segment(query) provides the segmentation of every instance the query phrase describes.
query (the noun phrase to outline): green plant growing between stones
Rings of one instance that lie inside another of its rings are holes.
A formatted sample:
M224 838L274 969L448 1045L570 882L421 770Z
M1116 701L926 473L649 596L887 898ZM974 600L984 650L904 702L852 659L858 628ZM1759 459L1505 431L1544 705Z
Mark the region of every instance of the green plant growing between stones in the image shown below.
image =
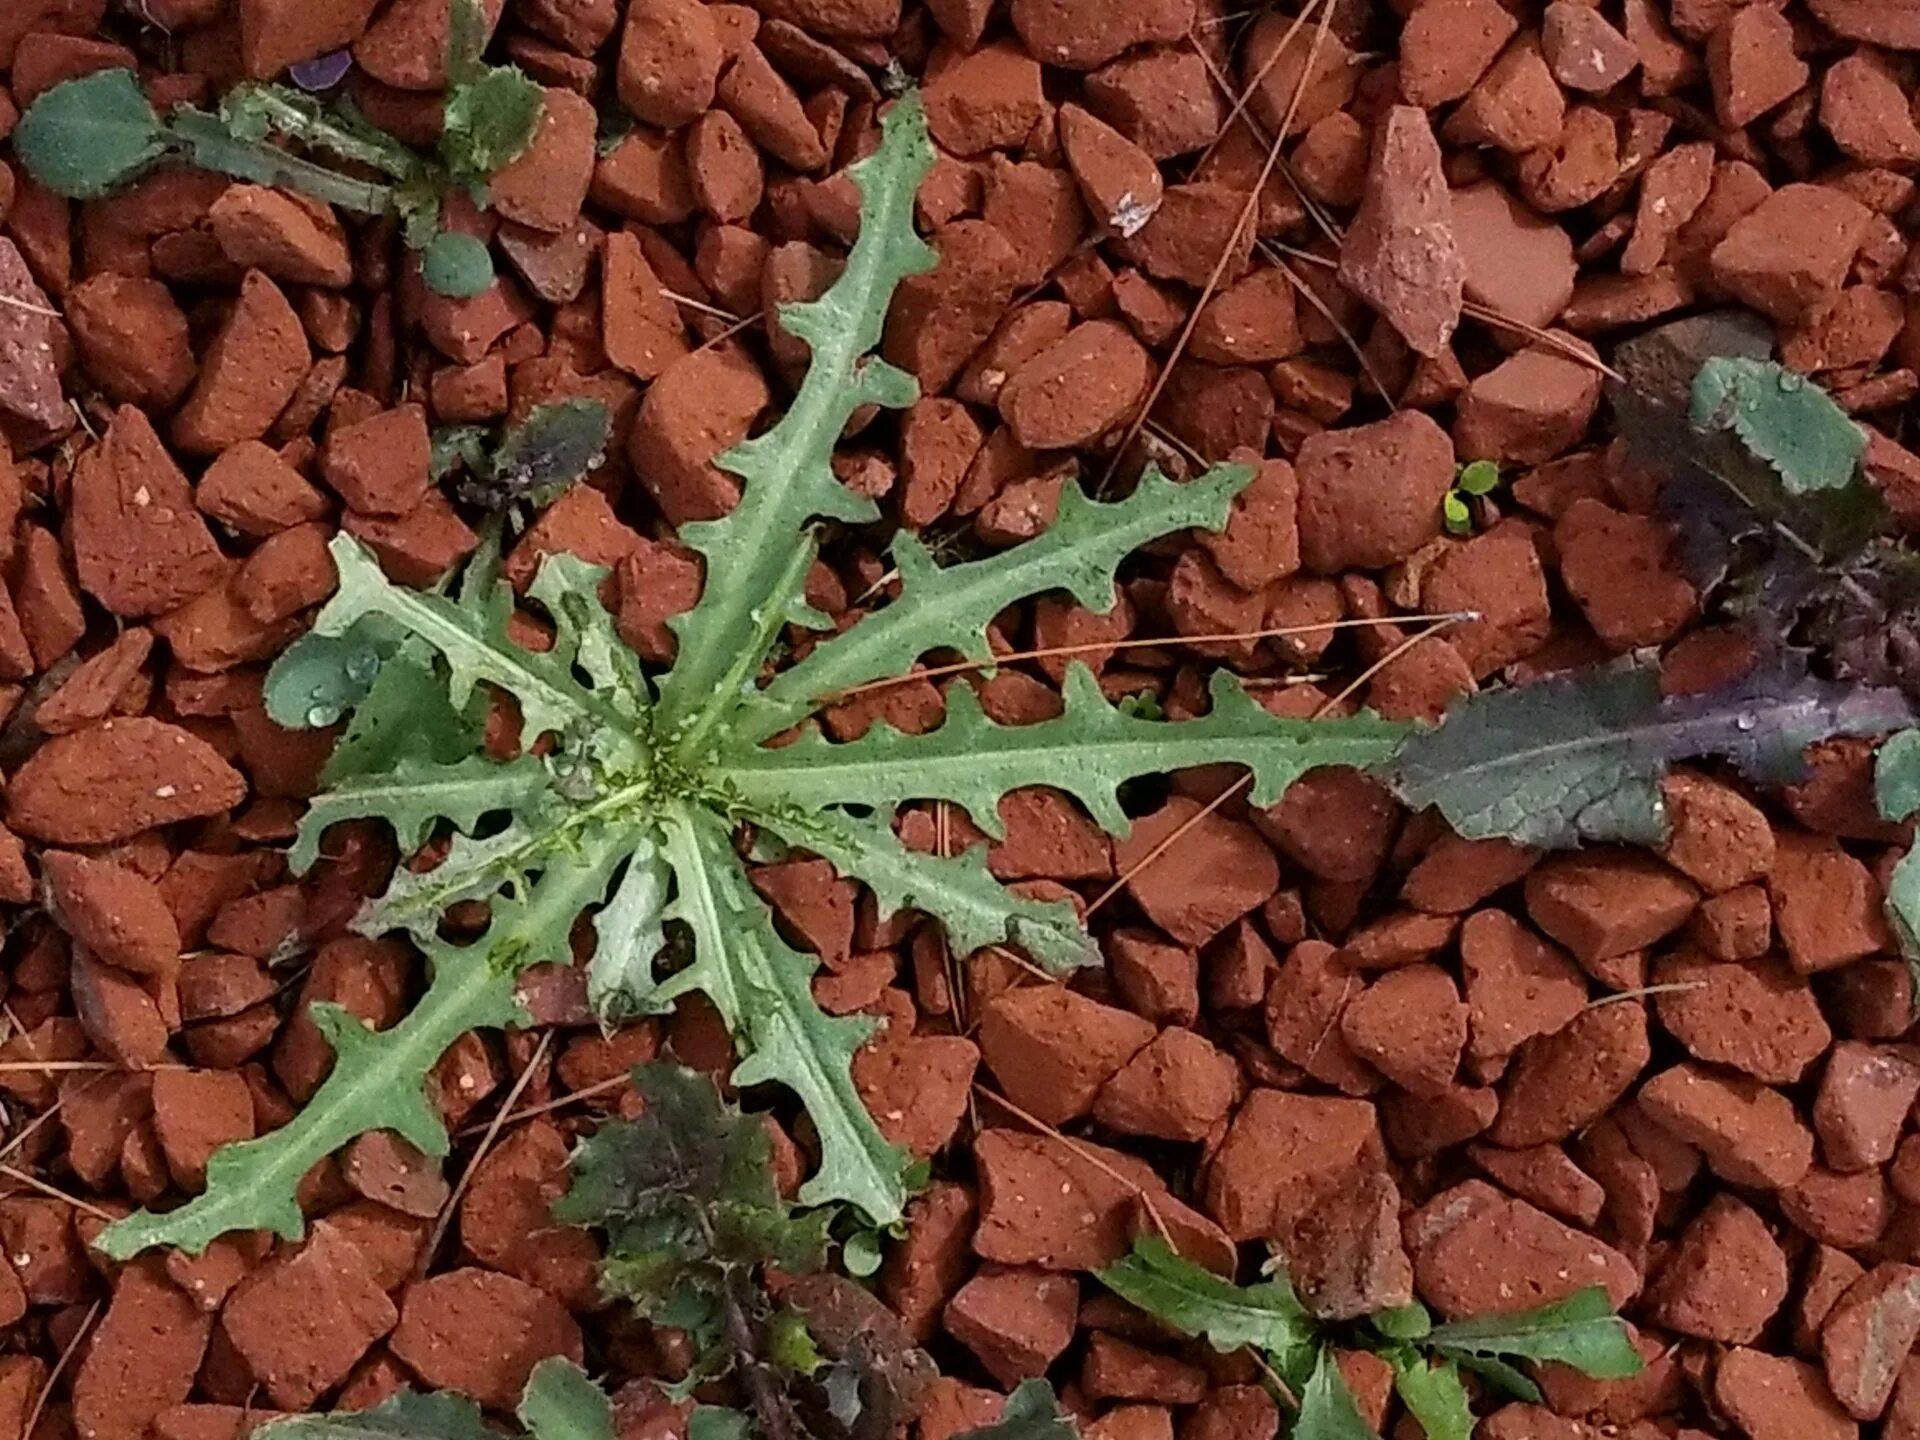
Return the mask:
M443 428L432 435L431 476L437 484L459 471L457 490L462 499L490 511L498 511L523 501L541 509L602 463L611 430L611 415L604 402L588 398L575 398L534 406L522 422L502 428L465 425Z
M507 638L513 598L482 560L451 596L396 587L350 537L333 542L340 588L314 622L315 641L279 663L267 683L274 714L354 712L289 858L297 872L314 862L326 826L350 818L386 819L406 852L443 835L446 855L432 870L401 869L359 922L365 933L406 932L427 956L432 981L409 1015L376 1033L336 1006L314 1005L313 1018L335 1050L334 1068L303 1111L276 1132L217 1152L202 1193L170 1214L137 1213L105 1229L97 1244L114 1257L169 1243L197 1252L226 1231L266 1227L292 1239L304 1229L295 1186L311 1166L361 1133L390 1128L431 1156L449 1146L422 1082L444 1049L470 1028L524 1024L515 978L531 965L571 961L570 931L591 914L590 999L605 1021L661 1011L696 989L711 1000L742 1054L733 1083L785 1085L805 1107L818 1137L819 1164L798 1195L806 1206L845 1202L875 1226L895 1223L906 1200L906 1158L867 1114L849 1070L872 1022L822 1013L809 988L818 959L790 947L752 886L735 842L740 830L818 855L872 890L884 911L912 907L942 924L959 952L1009 944L1057 974L1093 960L1092 944L1069 904L1020 897L990 877L979 850L949 859L909 851L890 824L898 805L944 799L997 837L999 800L1021 786L1049 785L1076 799L1111 833L1127 830L1119 788L1135 778L1215 762L1250 770L1249 803L1269 805L1308 768L1381 762L1405 728L1370 718L1308 722L1274 717L1226 673L1213 677L1208 714L1177 723L1130 716L1107 701L1084 665L1067 670L1060 717L1019 727L993 723L967 685L952 686L940 726L913 736L877 722L861 739L831 744L808 717L853 687L906 674L930 650L990 661L985 627L1011 603L1056 590L1095 610L1115 604L1115 569L1141 543L1196 526L1219 529L1250 470L1226 466L1179 485L1149 470L1125 500L1096 504L1068 484L1049 531L989 558L939 568L911 533L895 537L898 596L763 682L765 663L788 626L827 628L801 596L823 522L869 523L878 509L834 479L833 447L858 409L912 403L912 377L872 357L895 286L933 261L912 227L914 197L933 155L916 94L891 107L878 151L852 171L862 201L859 234L840 279L816 301L786 307L778 322L811 347L811 367L782 420L721 458L743 483L741 501L724 519L685 526L680 538L704 558L704 588L695 608L674 620L678 660L655 676L622 644L598 595L603 572L565 555L548 558L527 592L553 625L552 648L533 654ZM499 762L481 744L486 694L517 703L522 753ZM455 944L439 928L450 905L482 901L490 918L479 939Z
M1498 463L1488 460L1475 460L1459 466L1454 484L1443 498L1443 521L1448 533L1463 537L1472 533L1474 525L1473 499L1489 496L1497 489L1501 478Z
M254 1433L272 1440L440 1440L502 1440L503 1432L487 1422L479 1405L467 1397L447 1392L418 1393L404 1390L368 1410L286 1416L260 1425ZM515 1412L522 1428L511 1440L615 1440L613 1409L605 1394L579 1367L563 1357L549 1357L534 1366Z
M639 1119L606 1122L574 1153L570 1189L554 1206L556 1219L600 1230L607 1240L601 1288L648 1320L683 1331L697 1353L685 1379L662 1387L675 1399L688 1398L709 1381L731 1375L738 1380L746 1410L702 1404L693 1412L703 1430L741 1434L756 1432L777 1440L810 1435L889 1436L912 1417L937 1370L892 1312L854 1282L826 1271L838 1206L799 1211L778 1194L765 1123L723 1102L712 1080L676 1065L652 1064L634 1070L633 1085L645 1104ZM784 1277L777 1302L765 1282L770 1266Z
M278 82L245 82L228 91L214 111L178 104L163 118L150 104L132 73L115 67L53 85L29 104L11 136L15 152L35 182L65 199L94 200L120 191L169 157L250 183L291 188L332 206L400 219L406 244L421 253L422 278L433 290L455 298L476 295L493 283L494 270L485 244L441 226L445 198L460 188L484 207L489 177L528 150L544 108L541 88L517 68L482 62L486 20L477 0L456 0L451 11L443 130L435 156L423 156L373 124L347 102L331 103Z
M1335 1360L1335 1345L1369 1350L1381 1356L1393 1370L1395 1391L1431 1440L1469 1440L1475 1424L1460 1372L1466 1370L1518 1399L1540 1404L1541 1391L1513 1362L1559 1362L1596 1378L1626 1378L1640 1373L1644 1363L1603 1289L1588 1288L1535 1310L1437 1325L1418 1302L1348 1325L1325 1327L1308 1313L1277 1264L1269 1278L1245 1288L1177 1255L1159 1237L1142 1236L1131 1254L1096 1273L1119 1296L1185 1335L1204 1339L1223 1353L1250 1347L1260 1354L1297 1405L1291 1440L1377 1440Z

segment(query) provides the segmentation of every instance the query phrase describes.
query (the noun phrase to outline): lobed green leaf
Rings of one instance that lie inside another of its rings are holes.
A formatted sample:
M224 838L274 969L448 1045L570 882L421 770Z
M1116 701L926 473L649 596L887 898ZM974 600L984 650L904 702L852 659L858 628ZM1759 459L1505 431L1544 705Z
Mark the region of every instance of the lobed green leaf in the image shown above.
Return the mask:
M724 454L717 463L744 481L740 503L722 519L684 526L679 537L705 559L705 581L693 610L669 622L678 637L679 659L661 688L661 732L686 764L703 755L723 717L740 707L782 625L815 622L801 603L801 585L815 550L809 523L820 518L862 523L877 517L874 504L843 486L830 469L834 448L855 412L869 403L902 408L918 395L913 378L868 354L878 344L891 298L901 281L932 266L933 253L914 231L915 195L934 158L920 98L911 92L894 103L883 120L881 143L873 155L848 169L862 199L858 236L839 279L817 300L782 308L780 324L812 349L808 371L786 414L773 428Z
M722 780L755 814L776 815L788 807L809 811L842 805L888 806L912 800L947 800L963 806L978 827L997 838L1002 832L997 803L1009 791L1032 785L1049 785L1075 797L1108 832L1122 836L1130 828L1117 791L1130 779L1214 763L1242 764L1253 772L1252 805L1271 805L1296 778L1313 768L1332 765L1367 767L1387 761L1410 727L1367 717L1308 721L1279 718L1262 708L1227 672L1215 672L1210 685L1211 708L1204 717L1175 722L1139 719L1107 701L1091 671L1076 661L1066 671L1063 715L1029 725L1003 726L989 719L969 686L948 688L945 718L935 730L912 736L879 721L860 739L836 744L812 728L788 746L724 754Z
M404 1389L370 1409L354 1412L289 1415L268 1420L253 1431L254 1436L269 1440L498 1440L497 1433L486 1424L480 1407L467 1397L445 1392L423 1394Z
M1389 1357L1393 1369L1395 1390L1408 1411L1421 1426L1428 1440L1471 1440L1475 1423L1466 1391L1460 1379L1458 1365L1450 1360L1432 1365L1423 1357L1409 1350L1396 1352Z
M1056 520L1043 534L991 557L941 568L911 531L898 532L892 546L901 588L898 598L838 635L819 643L806 658L775 677L760 693L745 734L757 740L781 731L835 694L875 680L901 674L930 649L955 648L974 661L991 660L985 627L1012 603L1052 590L1065 591L1083 606L1104 613L1116 602L1115 575L1120 562L1143 544L1187 528L1222 529L1233 499L1254 477L1250 467L1223 464L1184 485L1171 481L1150 465L1132 495L1110 505L1091 500L1072 481L1062 486Z
M1095 1273L1100 1281L1126 1301L1186 1335L1203 1338L1223 1354L1250 1344L1289 1364L1315 1342L1315 1325L1284 1277L1243 1287L1181 1257L1157 1236L1144 1235L1136 1239L1132 1253Z
M1693 424L1703 430L1731 428L1749 450L1776 470L1788 494L1798 497L1817 491L1845 489L1854 483L1867 442L1866 434L1818 384L1771 361L1737 356L1713 356L1702 365L1692 385L1690 413Z
M1624 1322L1614 1313L1608 1293L1598 1286L1585 1288L1560 1301L1512 1315L1484 1317L1434 1326L1424 1343L1431 1351L1451 1359L1525 1360L1563 1363L1597 1379L1629 1378L1641 1373L1645 1365Z
M533 1440L615 1440L614 1410L607 1396L576 1364L562 1356L549 1356L534 1366L515 1413Z
M1331 1347L1322 1347L1309 1379L1301 1394L1300 1410L1295 1420L1291 1440L1380 1440L1360 1412L1357 1401L1338 1365Z

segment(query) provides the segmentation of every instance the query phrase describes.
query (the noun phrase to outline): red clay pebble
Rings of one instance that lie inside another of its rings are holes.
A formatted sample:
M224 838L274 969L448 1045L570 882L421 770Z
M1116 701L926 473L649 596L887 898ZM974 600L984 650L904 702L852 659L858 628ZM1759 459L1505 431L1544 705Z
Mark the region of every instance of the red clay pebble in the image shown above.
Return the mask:
M1538 35L1526 32L1511 42L1449 116L1441 133L1454 144L1485 144L1518 156L1553 142L1561 132L1566 110L1566 98L1545 59Z
M90 1043L127 1069L144 1069L166 1059L169 1028L147 986L126 972L107 966L82 949L73 954L69 979L75 1010Z
M113 401L157 412L167 412L189 391L196 372L187 319L162 281L110 272L92 276L67 292L64 309L86 371Z
M1741 7L1728 16L1709 39L1706 49L1706 69L1720 123L1732 129L1748 125L1801 90L1809 79L1809 66L1796 55L1793 26L1780 12L1766 5Z
M1751 1440L1858 1440L1858 1426L1835 1401L1818 1368L1802 1361L1738 1347L1720 1356L1713 1372L1713 1399L1717 1407Z
M282 291L262 271L250 270L243 279L238 298L203 357L196 386L172 420L170 436L175 446L190 455L215 455L237 442L262 438L295 393L309 366L310 352L303 326Z
M1598 848L1550 857L1527 874L1524 887L1529 918L1587 966L1652 945L1685 924L1698 903L1698 893L1692 883L1655 859L1633 850Z
M1514 34L1518 21L1494 0L1429 0L1410 14L1400 36L1399 74L1400 94L1409 104L1429 109L1464 97Z
M1605 1210L1606 1193L1599 1183L1576 1165L1559 1145L1545 1145L1514 1150L1476 1143L1467 1150L1474 1164L1515 1195L1575 1225L1590 1228Z
M1736 1197L1717 1194L1684 1231L1648 1292L1648 1316L1665 1329L1702 1339L1737 1344L1752 1344L1787 1297L1789 1281L1787 1259L1758 1214Z
M1288 1257L1289 1276L1309 1309L1323 1319L1347 1319L1408 1303L1413 1277L1400 1238L1399 1192L1390 1173L1373 1107L1365 1101L1300 1095L1260 1088L1241 1106L1208 1169L1205 1181L1205 1206L1234 1240L1272 1239Z
M1320 1081L1351 1095L1371 1094L1380 1087L1380 1076L1351 1050L1339 1023L1342 1010L1361 990L1362 982L1330 944L1311 939L1295 946L1272 981L1265 999L1264 1019L1268 1041L1283 1057Z
M987 1007L981 1018L980 1041L983 1060L1009 1098L1048 1123L1061 1123L1090 1113L1102 1086L1154 1039L1154 1026L1130 1012L1100 1003L1058 985L1022 987L1004 992Z
M388 1340L391 1351L430 1387L456 1390L491 1408L512 1409L535 1365L550 1356L563 1355L579 1365L583 1357L580 1327L556 1299L518 1279L477 1268L461 1268L410 1285L404 1294L399 1321Z
M1773 866L1776 845L1769 822L1756 805L1730 786L1694 771L1676 768L1661 784L1670 831L1662 857L1709 893L1717 894L1763 877Z
M220 1329L275 1405L300 1411L345 1379L375 1342L394 1328L399 1313L377 1283L360 1248L344 1233L322 1220L304 1243L286 1250L242 1279L223 1308ZM493 1330L487 1325L467 1342L479 1349Z
M1855 1282L1834 1303L1821 1330L1821 1349L1828 1385L1842 1406L1858 1421L1876 1421L1886 1409L1909 1353L1920 1334L1920 1270L1910 1265L1888 1262L1879 1264Z
M1905 90L1883 60L1869 52L1860 52L1837 61L1824 72L1818 117L1836 145L1850 157L1866 165L1900 167L1920 161L1920 128L1912 115Z
M1517 1313L1552 1303L1590 1285L1604 1287L1617 1308L1636 1292L1640 1280L1631 1262L1616 1250L1556 1220L1532 1205L1505 1195L1483 1181L1470 1180L1440 1194L1407 1217L1405 1225L1419 1296L1446 1320Z
M1444 431L1424 413L1406 409L1388 419L1339 431L1325 431L1309 436L1294 461L1299 484L1299 526L1302 560L1316 574L1334 574L1353 568L1383 568L1403 560L1439 533L1441 503L1455 476L1454 448Z
M251 184L231 184L214 203L205 218L224 256L236 267L257 269L281 283L342 289L352 280L352 266L345 230L329 206L292 192Z
M150 1253L127 1263L119 1272L109 1304L79 1364L72 1389L72 1421L79 1440L144 1440L149 1421L162 1410L188 1399L207 1347L214 1320L167 1277L162 1257Z
M1423 110L1410 106L1394 106L1378 129L1362 201L1340 248L1339 281L1382 315L1416 353L1433 358L1444 353L1460 318L1466 263L1452 235L1452 201L1447 189L1441 154Z
M1045 64L1072 70L1093 70L1137 45L1176 43L1184 39L1196 18L1195 0L1144 0L1124 6L1113 6L1105 0L1013 0L1009 18L1028 52Z
M1674 1137L1698 1149L1713 1171L1732 1184L1782 1190L1800 1182L1812 1166L1814 1134L1797 1117L1788 1098L1746 1077L1714 1073L1688 1061L1656 1075L1640 1088L1638 1104L1648 1117Z
M194 490L194 501L204 513L243 535L259 538L298 524L320 520L329 513L326 497L272 450L259 441L244 441L225 450L206 470Z
M1891 940L1882 911L1879 888L1867 867L1828 838L1787 831L1778 835L1775 865L1766 879L1777 931L1794 969L1803 975L1829 970L1891 948Z
M1238 1068L1230 1057L1193 1031L1175 1026L1165 1030L1129 1059L1101 1088L1092 1112L1094 1119L1117 1133L1180 1141L1204 1140L1232 1108L1238 1087Z
M1685 948L1656 960L1649 980L1662 991L1654 999L1662 1025L1697 1059L1732 1067L1767 1084L1795 1084L1833 1039L1810 985L1777 958L1764 956L1743 962L1716 961L1701 952Z
M1181 944L1199 947L1271 896L1279 888L1279 867L1268 845L1253 828L1215 812L1201 816L1202 804L1188 797L1175 795L1157 812L1135 821L1129 835L1114 846L1117 871L1128 876L1127 893L1155 925ZM1153 865L1141 866L1143 857L1188 824L1178 844L1159 856Z
M1624 1001L1587 1008L1562 1029L1526 1043L1502 1086L1500 1112L1489 1133L1495 1143L1515 1147L1564 1140L1603 1114L1629 1089L1652 1055L1644 1008L1638 1001Z
M1667 259L1672 241L1705 201L1712 181L1714 150L1708 141L1679 145L1652 163L1641 182L1633 233L1621 254L1620 269L1625 275L1646 275L1655 272Z
M738 347L719 346L698 350L671 364L647 390L630 433L627 455L634 472L672 524L719 518L737 503L740 482L713 465L714 458L746 437L752 424L773 397L756 363Z
M244 780L208 744L186 730L155 718L137 717L108 720L95 727L52 739L33 754L12 779L7 792L9 826L23 835L50 843L90 845L116 842L158 825L219 814L238 804L245 794Z
M1500 890L1523 877L1539 860L1538 854L1503 838L1470 840L1449 833L1441 837L1420 859L1406 877L1399 898L1414 909L1431 914L1458 914L1471 910Z
M1165 943L1144 930L1121 929L1106 938L1103 945L1116 988L1131 1010L1160 1024L1191 1025L1199 1014L1199 960L1192 950ZM1236 935L1247 933L1247 921L1236 927ZM1257 997L1247 1003L1258 1003Z
M47 906L57 922L100 959L139 975L158 975L172 972L179 964L181 942L178 927L159 889L141 875L118 864L65 851L50 850L40 856Z
M1487 909L1471 915L1461 929L1459 943L1469 1022L1468 1054L1481 1063L1502 1061L1531 1039L1559 1031L1581 1013L1587 1001L1587 979L1567 955L1502 910Z
M1087 208L1101 225L1123 238L1136 234L1159 208L1165 187L1156 159L1108 123L1078 105L1062 104L1057 115L1063 157L1073 174Z
M1042 1375L1073 1339L1079 1308L1079 1286L1074 1277L1042 1270L988 1265L962 1286L945 1307L943 1321L946 1331L968 1348L996 1381L1009 1389L1023 1381Z
M922 1345L934 1332L936 1318L946 1299L957 1290L971 1265L967 1244L975 1217L975 1198L967 1188L954 1182L935 1180L908 1204L906 1234L900 1242L890 1246L879 1279L879 1292Z
M1475 377L1459 400L1452 438L1462 459L1488 459L1535 464L1547 461L1573 448L1584 436L1598 407L1603 377L1591 367L1548 345L1534 345L1508 358L1493 369Z
M488 182L489 206L507 220L548 233L568 232L579 218L595 166L597 115L591 102L568 88L549 86L544 89L541 117L532 144L518 157L493 173Z
M451 1189L442 1174L439 1161L426 1155L393 1132L384 1130L366 1133L350 1143L337 1159L343 1182L354 1192L404 1214L429 1219L437 1215L447 1200Z
M1039 64L1017 45L1002 40L963 55L937 51L924 90L929 133L945 152L971 158L993 149L1013 149L1020 146L1046 111Z
M855 1056L852 1073L857 1088L884 1136L918 1158L928 1158L947 1147L966 1114L980 1052L972 1041L950 1035L882 1037Z
M69 517L75 567L82 587L116 615L134 619L170 610L218 582L226 564L194 503L193 490L141 410L129 405L118 410L102 442L84 453L74 468Z
M1699 595L1680 571L1674 557L1676 535L1672 525L1647 517L1622 513L1592 498L1578 498L1560 517L1552 537L1561 559L1561 578L1597 635L1611 650L1620 651L1661 643L1672 637L1697 609Z
M155 1073L152 1097L154 1130L174 1181L184 1191L196 1192L205 1187L207 1161L223 1145L254 1138L255 1116L251 1094L244 1078L235 1071L196 1069L169 1069Z
M424 498L430 486L430 442L424 408L416 403L381 411L355 423L334 428L328 436L322 459L322 477L352 510L365 514L397 516L411 512Z
M1016 1265L1036 1265L1049 1270L1092 1270L1112 1263L1131 1249L1131 1216L1142 1192L1164 1204L1164 1187L1152 1168L1134 1156L1084 1141L1066 1142L1024 1131L988 1129L974 1140L974 1158L978 1169L980 1215L972 1246L981 1259Z
M1081 325L1025 363L1009 377L999 396L999 409L1021 444L1033 450L1070 448L1088 444L1129 418L1151 379L1151 363L1147 352L1121 324L1102 320Z
M1395 1083L1416 1094L1434 1094L1450 1086L1467 1039L1468 1013L1450 976L1437 965L1419 964L1391 971L1374 980L1341 1012L1341 1031L1352 1050Z
M598 1292L598 1249L592 1237L578 1228L557 1224L551 1214L553 1202L566 1190L567 1139L547 1121L536 1121L513 1132L480 1163L459 1209L459 1238L464 1251L483 1264L526 1281L570 1305L587 1305Z
M13 303L0 305L0 376L0 415L42 435L55 435L70 423L62 392L55 346L60 341L51 300L34 278L26 260L12 239L0 237L0 295Z
M1279 1418L1275 1402L1265 1389L1255 1384L1218 1385L1186 1420L1181 1429L1182 1440L1276 1440Z
M1542 52L1556 80L1568 89L1597 94L1611 90L1639 65L1639 54L1632 42L1604 18L1599 10L1570 0L1556 0L1546 7L1541 34Z
M629 232L617 231L606 235L602 254L601 309L602 342L609 362L641 381L651 381L690 350L679 313L647 260L639 241Z
M1823 185L1791 184L1776 190L1734 223L1710 254L1713 281L1739 300L1782 323L1797 323L1815 313L1838 293L1871 220L1871 211L1852 197Z
M627 9L615 74L617 97L624 108L643 123L663 129L675 129L697 119L712 106L725 55L713 10L696 0L634 0Z
M1899 1050L1844 1041L1832 1049L1810 1114L1826 1165L1837 1172L1854 1172L1878 1166L1893 1158L1908 1113L1920 1091L1920 1063Z
M1572 298L1577 268L1570 239L1559 225L1533 211L1491 179L1453 192L1452 232L1466 264L1464 295L1514 320L1541 327L1551 325Z

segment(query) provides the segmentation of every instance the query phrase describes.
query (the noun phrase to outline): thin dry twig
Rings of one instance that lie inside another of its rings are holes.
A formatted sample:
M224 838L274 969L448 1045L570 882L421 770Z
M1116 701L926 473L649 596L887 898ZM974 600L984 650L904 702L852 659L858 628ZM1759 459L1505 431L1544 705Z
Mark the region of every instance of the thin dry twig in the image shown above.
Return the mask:
M542 1103L509 1113L505 1106L490 1120L476 1122L455 1132L456 1139L481 1134L495 1127L502 1129L564 1108L630 1084L630 1075L623 1073Z
M61 1190L57 1187L27 1172L9 1164L0 1163L0 1175L102 1220L111 1223L120 1217L90 1202Z
M1115 451L1096 493L1104 495L1110 486L1123 459L1142 430L1186 350L1208 303L1219 289L1236 250L1235 241L1243 229L1256 233L1261 196L1279 161L1282 143L1302 100L1306 84L1329 29L1332 13L1331 0L1312 0L1285 34L1275 54L1282 53L1316 9L1320 13L1304 66L1260 172L1194 306L1190 310L1166 358Z
M1180 1254L1178 1244L1160 1214L1151 1194L1148 1190L1107 1163L1081 1143L1041 1120L996 1091L976 1082L972 1088L975 1093L995 1103L1038 1132L1056 1141L1090 1166L1130 1191L1139 1201L1160 1237L1176 1255Z
M81 1347L82 1343L98 1317L104 1302L96 1298L90 1305L74 1334L63 1348L34 1401L19 1432L21 1436L31 1437L64 1372Z
M551 1046L553 1031L542 1032L538 1045L484 1133L442 1208L415 1264L414 1273L416 1278L424 1275L438 1252L460 1203L480 1164L496 1140L513 1105L539 1071Z

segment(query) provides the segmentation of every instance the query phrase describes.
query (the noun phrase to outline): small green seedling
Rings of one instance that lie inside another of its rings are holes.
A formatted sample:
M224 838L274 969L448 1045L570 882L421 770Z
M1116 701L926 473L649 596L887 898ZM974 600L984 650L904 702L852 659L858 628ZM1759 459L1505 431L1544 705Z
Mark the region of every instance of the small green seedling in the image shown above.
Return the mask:
M295 1239L305 1228L295 1189L313 1165L365 1132L390 1128L430 1155L445 1155L449 1139L422 1087L444 1049L470 1029L527 1024L516 981L531 965L573 962L572 936L593 940L586 994L605 1022L670 1010L681 995L704 992L739 1048L735 1085L782 1084L800 1099L818 1139L819 1166L798 1194L806 1206L847 1202L875 1227L893 1225L905 1209L909 1159L868 1114L850 1067L874 1028L870 1017L826 1015L810 988L818 957L792 948L752 884L737 838L742 831L819 856L872 891L884 912L910 908L941 924L958 952L1011 945L1057 974L1095 961L1098 953L1070 903L1021 895L990 876L981 848L950 858L909 850L892 824L899 806L946 800L998 837L1002 797L1026 786L1050 786L1076 800L1113 835L1130 828L1120 791L1136 778L1223 762L1250 770L1249 804L1272 805L1298 776L1323 765L1374 766L1391 754L1408 727L1366 716L1310 722L1274 716L1225 671L1212 677L1208 713L1178 723L1124 714L1083 664L1067 670L1060 716L1024 726L994 722L965 682L950 685L940 726L914 735L877 721L859 739L831 742L811 717L858 687L911 675L921 656L946 650L991 663L987 629L1008 606L1054 591L1102 612L1117 602L1116 567L1142 544L1195 527L1221 529L1252 470L1225 465L1181 485L1150 469L1126 499L1100 504L1066 484L1054 524L1034 539L982 559L940 567L909 531L893 539L898 594L838 632L803 597L824 522L870 524L879 508L834 477L833 450L858 410L914 403L913 377L874 356L895 287L934 263L913 225L915 194L934 157L919 96L909 92L888 111L877 151L850 171L862 199L859 236L836 283L817 300L785 307L778 323L810 347L810 367L782 420L720 459L743 482L740 501L725 517L680 529L705 566L699 602L673 621L678 659L664 674L650 673L620 638L600 596L605 572L566 554L547 558L524 596L552 625L550 649L530 652L508 633L516 599L484 563L469 570L456 597L397 586L350 536L333 542L339 590L267 678L269 713L322 723L353 711L288 857L296 873L313 865L328 825L373 817L390 823L404 853L444 836L445 856L432 870L401 869L359 922L365 933L407 932L428 960L432 982L400 1022L374 1032L338 1006L313 1004L311 1015L336 1052L333 1070L299 1115L271 1133L215 1153L203 1192L170 1214L137 1213L108 1227L95 1243L118 1258L163 1243L198 1251L229 1230L268 1228ZM487 707L509 696L518 712L521 753L502 761L486 745ZM480 901L492 918L480 938L456 944L440 924L451 905ZM789 625L825 632L797 663L769 666Z
M1443 520L1449 533L1459 536L1470 535L1473 529L1473 511L1469 503L1471 499L1490 495L1498 487L1501 478L1498 464L1489 460L1476 460L1460 466L1455 482L1443 499Z
M346 101L329 102L279 83L247 82L231 89L213 112L182 104L163 117L153 109L130 70L101 70L48 88L27 107L12 135L14 150L35 182L65 199L92 200L115 194L168 158L251 183L285 187L351 211L399 218L407 244L422 253L422 278L439 293L464 298L485 291L495 276L488 250L477 239L441 228L444 200L459 188L484 205L488 178L527 150L537 130L544 102L541 88L515 67L485 65L479 58L485 32L478 0L459 0L452 9L444 125L436 156L423 156L372 124Z

